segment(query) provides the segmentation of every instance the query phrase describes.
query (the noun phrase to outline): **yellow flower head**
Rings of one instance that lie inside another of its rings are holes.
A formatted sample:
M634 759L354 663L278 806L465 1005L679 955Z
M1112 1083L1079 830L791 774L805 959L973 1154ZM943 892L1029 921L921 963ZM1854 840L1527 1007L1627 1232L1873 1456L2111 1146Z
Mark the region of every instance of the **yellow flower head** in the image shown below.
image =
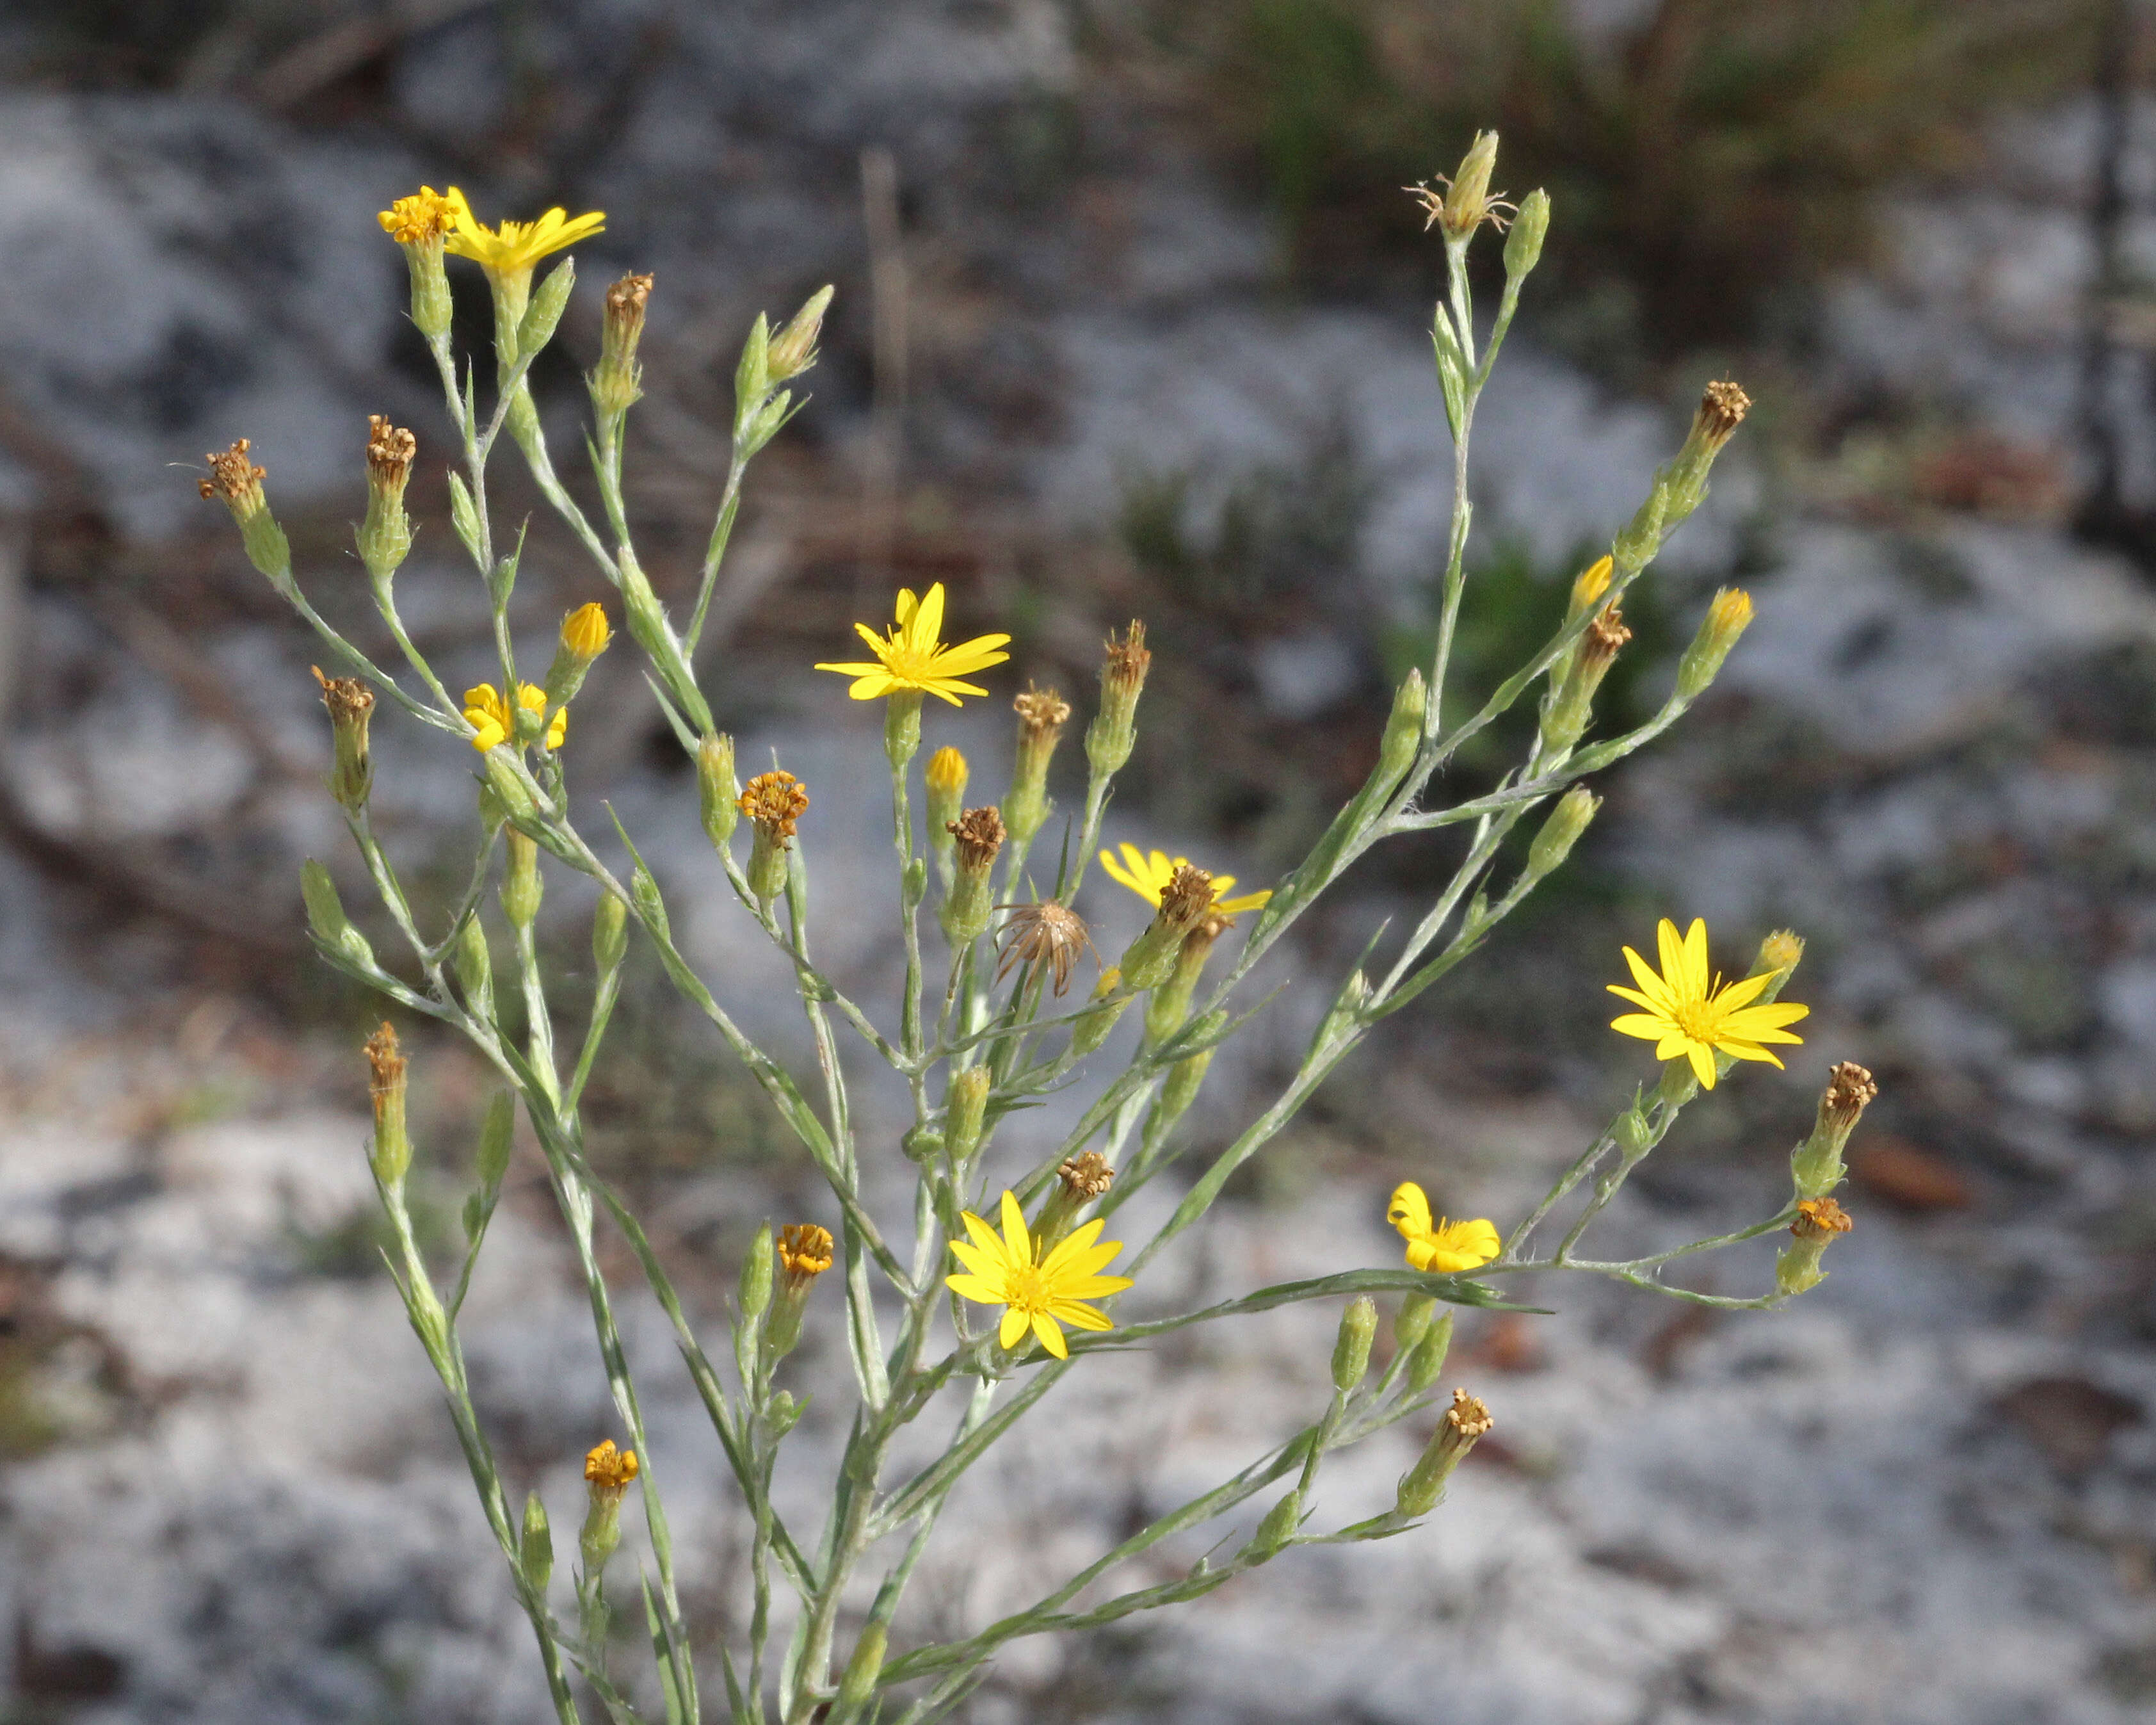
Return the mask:
M515 730L513 714L492 684L480 684L465 692L464 717L476 728L472 741L475 749L483 753L510 739ZM526 713L542 713L548 702L543 688L524 682L518 687L518 704ZM548 749L560 749L566 735L567 714L565 708L557 710L548 727L546 739Z
M1673 922L1665 917L1657 926L1660 976L1629 945L1623 950L1639 989L1609 985L1609 991L1645 1009L1612 1020L1612 1027L1624 1034L1656 1042L1657 1059L1688 1058L1703 1089L1715 1087L1717 1053L1781 1067L1783 1063L1763 1043L1799 1043L1802 1038L1784 1027L1808 1016L1808 1007L1789 1003L1752 1004L1779 972L1773 971L1726 985L1709 971L1707 935L1703 919L1696 919L1681 939Z
M540 260L603 230L604 213L593 211L570 219L562 208L553 208L530 224L505 220L491 229L476 220L462 191L452 185L444 198L454 224L445 243L446 251L478 262L493 276L526 275Z
M854 626L875 656L876 662L821 662L814 667L855 677L848 693L855 700L870 700L905 689L931 693L957 707L959 695L984 696L988 692L958 679L1006 661L1009 656L999 650L1011 637L1001 633L983 636L957 646L945 646L940 641L946 595L939 582L918 600L911 590L902 589L897 597L894 626L880 637L865 624Z
M461 199L453 188L449 197L444 197L424 184L418 193L395 199L389 209L378 213L377 219L382 229L401 245L424 245L447 235L456 224L456 209Z
M560 631L560 645L574 657L587 662L595 660L611 643L611 629L603 607L596 602L588 602L566 615Z
M1098 1274L1122 1249L1121 1241L1095 1244L1105 1223L1097 1218L1081 1225L1036 1263L1035 1247L1014 1194L1006 1189L1002 1200L1003 1235L999 1238L984 1220L968 1211L963 1216L972 1244L953 1241L950 1249L968 1272L947 1276L947 1285L968 1300L1006 1306L998 1336L1002 1347L1012 1349L1030 1329L1043 1347L1058 1359L1069 1357L1060 1324L1098 1332L1111 1328L1111 1320L1086 1300L1117 1293L1132 1285L1130 1279Z
M962 797L969 778L969 765L962 752L954 747L947 746L938 749L930 760L925 776L928 787L956 801Z
M1452 1274L1471 1269L1495 1259L1501 1248L1501 1238L1491 1220L1480 1219L1451 1222L1442 1218L1433 1219L1427 1197L1419 1183L1403 1182L1392 1194L1386 1217L1406 1242L1405 1259L1414 1269Z
M1170 857L1158 849L1142 854L1134 845L1126 842L1120 847L1121 860L1106 848L1099 852L1100 862L1109 876L1158 909L1168 888L1179 870L1190 866L1188 857ZM1231 899L1227 896L1237 878L1218 874L1213 876L1214 898L1209 909L1214 914L1229 915L1264 906L1273 894L1269 889Z
M618 1498L639 1474L639 1467L635 1451L619 1450L612 1439L603 1440L588 1453L583 1473L595 1496L602 1493Z

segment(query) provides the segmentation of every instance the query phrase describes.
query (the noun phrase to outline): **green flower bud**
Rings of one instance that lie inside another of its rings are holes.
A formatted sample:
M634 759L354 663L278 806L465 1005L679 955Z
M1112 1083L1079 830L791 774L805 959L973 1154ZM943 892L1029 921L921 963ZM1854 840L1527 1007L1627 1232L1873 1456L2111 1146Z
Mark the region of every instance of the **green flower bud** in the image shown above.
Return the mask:
M883 1623L873 1620L865 1626L841 1678L838 1696L829 1716L829 1725L851 1725L873 1697L886 1655L888 1633Z
M540 284L520 321L516 338L517 358L538 354L552 338L567 305L574 284L574 259L566 256Z
M1575 785L1559 799L1531 844L1526 873L1530 880L1540 880L1562 865L1598 811L1600 800L1583 786Z
M736 438L742 438L773 388L769 368L770 331L767 317L759 312L746 339L736 372Z
M453 529L475 563L485 566L484 541L481 535L476 507L464 478L454 469L449 470L448 479Z
M1270 1556L1284 1547L1300 1526L1302 1515L1301 1495L1299 1489L1291 1491L1274 1505L1264 1517L1246 1549L1249 1554L1263 1558Z
M773 1285L774 1265L773 1232L767 1223L759 1228L743 1261L739 1277L738 1295L740 1312L745 1323L753 1326L769 1305Z
M1152 991L1147 1001L1145 1024L1147 1044L1154 1047L1169 1039L1183 1026L1209 955L1221 934L1231 924L1233 919L1209 914L1184 938L1170 976Z
M523 1575L533 1594L543 1597L547 1590L553 1567L554 1552L548 1518L541 1496L536 1491L528 1494L523 1514L520 1549Z
M593 933L593 954L596 970L603 976L622 963L627 949L626 920L628 909L621 899L612 892L603 893L595 910Z
M506 834L506 862L499 900L512 926L521 931L531 927L542 903L542 888L537 864L537 846L523 833L512 828Z
M480 1186L490 1190L498 1188L506 1175L512 1152L516 1108L515 1096L510 1091L497 1092L490 1100L479 1143L476 1158L476 1170Z
M1502 257L1506 273L1514 281L1523 278L1535 268L1543 250L1549 221L1550 199L1546 191L1537 188L1523 198L1506 239Z
M724 854L740 815L740 790L736 775L733 739L726 734L706 734L699 744L696 759L701 814L704 830L715 851Z
M811 296L783 331L768 341L765 360L770 384L783 384L813 368L818 357L816 345L823 320L835 290L828 284Z
M1396 1355L1411 1353L1428 1331L1435 1316L1437 1302L1433 1295L1411 1292L1404 1297L1394 1324L1394 1344Z
M1712 682L1727 657L1753 620L1753 608L1748 595L1740 589L1722 589L1717 592L1696 636L1681 657L1676 682L1679 696L1687 701L1696 699Z
M324 946L362 968L373 968L375 961L369 943L346 917L332 879L325 867L311 857L303 863L301 876L302 891L310 926L316 939Z
M1368 798L1382 780L1383 790L1377 790L1377 796L1388 796L1413 765L1422 742L1428 705L1426 685L1419 669L1412 669L1397 691L1380 742L1378 765L1363 793Z
M1449 1309L1430 1325L1416 1344L1409 1361L1407 1375L1409 1397L1419 1397L1433 1386L1442 1372L1454 1329L1454 1315Z
M492 1022L495 1007L490 945L476 908L459 928L451 953L452 966L464 995L468 1012L483 1022Z
M1210 1046L1172 1066L1148 1115L1145 1129L1147 1136L1157 1139L1164 1136L1194 1101L1216 1051ZM1199 1022L1200 1035L1214 1034L1227 1020L1224 1012L1216 1011Z
M1071 1045L1073 1056L1081 1058L1091 1054L1104 1044L1133 996L1124 988L1121 968L1112 967L1103 972L1095 989L1091 1000L1099 1009L1078 1020L1073 1027Z
M646 866L639 859L631 874L630 891L639 919L661 939L670 938L670 925L666 908L657 882Z
M1336 1391L1345 1396L1360 1384L1367 1371L1377 1323L1376 1303L1365 1294L1350 1302L1341 1320L1331 1362L1332 1380Z
M1648 497L1613 544L1611 556L1623 578L1629 579L1650 561L1658 550L1665 534L1665 518L1670 502L1670 484L1666 472L1657 475Z
M992 1085L992 1075L986 1066L973 1066L959 1070L949 1078L946 1095L943 1148L955 1170L963 1169L978 1151L984 1124L986 1109Z

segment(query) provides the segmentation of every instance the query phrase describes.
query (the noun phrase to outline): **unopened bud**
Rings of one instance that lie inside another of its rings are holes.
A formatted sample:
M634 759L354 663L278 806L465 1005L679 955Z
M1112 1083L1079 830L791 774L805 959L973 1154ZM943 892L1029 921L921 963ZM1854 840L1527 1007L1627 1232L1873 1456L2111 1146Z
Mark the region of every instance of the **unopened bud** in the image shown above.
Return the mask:
M451 952L453 967L462 990L469 1012L483 1022L491 1022L494 1016L493 979L490 945L476 908L459 928Z
M993 1077L985 1065L965 1068L950 1076L946 1094L943 1147L954 1169L962 1169L975 1154L981 1140Z
M611 285L606 293L600 363L587 381L594 407L602 421L623 413L641 396L641 368L636 354L653 282L650 274L629 273Z
M1667 475L1658 473L1648 496L1614 543L1611 554L1615 564L1628 577L1635 574L1656 555L1665 535L1665 520L1671 498Z
M775 1251L773 1231L767 1223L758 1230L742 1264L738 1285L739 1309L744 1322L753 1326L770 1304L774 1279Z
M1086 751L1096 777L1115 774L1127 760L1134 745L1136 707L1148 672L1152 657L1145 646L1145 626L1134 619L1122 641L1111 633L1101 674L1101 704L1086 735Z
M372 781L368 729L376 698L362 680L353 677L326 677L317 666L311 668L322 691L322 700L333 727L334 765L328 785L333 797L346 811L356 813L367 801Z
M1394 1354L1410 1354L1427 1332L1435 1316L1437 1302L1434 1296L1426 1294L1413 1293L1404 1295L1393 1326Z
M814 367L818 357L816 346L824 317L835 291L829 284L813 294L781 332L769 341L767 355L767 375L771 386L783 383Z
M528 1493L523 1515L519 1548L523 1576L532 1593L543 1598L550 1583L554 1560L554 1551L548 1518L541 1496L535 1491Z
M520 930L529 929L535 920L542 899L542 887L538 868L536 843L523 833L512 828L506 835L506 857L504 878L500 891L500 902L512 926Z
M1183 940L1169 976L1152 991L1147 1001L1145 1024L1147 1044L1154 1047L1168 1040L1183 1025L1209 954L1223 932L1234 925L1234 917L1214 912L1207 914Z
M1359 1025L1360 1015L1369 997L1370 988L1366 974L1359 969L1350 973L1312 1038L1310 1051L1313 1055L1328 1048L1344 1034L1351 1032Z
M1389 794L1413 765L1421 745L1428 706L1426 685L1419 670L1412 668L1397 691L1380 742L1378 765L1364 791L1367 797L1382 780L1383 788L1375 791L1378 797Z
M1539 880L1561 867L1599 811L1600 800L1584 786L1575 785L1559 799L1531 844L1526 873L1529 878Z
M574 259L565 256L539 285L520 319L516 337L516 353L520 360L537 354L552 340L567 305L574 284Z
M1753 607L1748 595L1739 589L1723 589L1717 593L1695 638L1681 659L1676 681L1678 695L1686 701L1696 699L1712 682L1734 646L1753 619Z
M556 652L544 682L544 693L549 708L564 706L578 693L592 664L609 646L613 633L603 607L597 602L589 602L567 613L561 625Z
M1359 1385L1367 1372L1377 1324L1377 1311L1374 1301L1366 1294L1351 1301L1341 1319L1331 1363L1332 1381L1336 1392L1346 1396Z
M1546 191L1537 188L1523 198L1507 237L1503 252L1503 265L1508 277L1517 281L1532 272L1539 260L1549 223L1550 199Z
M1462 1389L1455 1389L1453 1400L1420 1458L1399 1483L1395 1512L1411 1518L1425 1515L1435 1508L1452 1472L1493 1423L1486 1406Z
M401 1054L394 1030L386 1021L363 1046L369 1066L374 1129L370 1159L374 1176L385 1192L400 1190L410 1164L412 1151L406 1125L407 1062Z
M627 949L627 907L615 893L603 891L594 910L592 949L596 971L603 977L622 963Z
M1196 1099L1216 1051L1209 1046L1171 1066L1144 1127L1147 1137L1157 1141L1172 1129ZM1199 1021L1197 1028L1200 1037L1216 1035L1226 1021L1226 1012L1217 1010Z
M1411 1353L1407 1372L1408 1395L1411 1398L1424 1394L1435 1383L1445 1364L1454 1327L1454 1315L1449 1309L1428 1326Z
M1275 1504L1261 1521L1247 1548L1248 1554L1260 1558L1269 1557L1284 1547L1299 1527L1303 1516L1301 1490L1293 1489Z
M1133 996L1125 987L1121 968L1111 966L1102 973L1091 996L1096 1009L1081 1018L1072 1028L1071 1053L1081 1058L1096 1052L1106 1041Z
M872 1620L865 1626L841 1677L838 1694L827 1725L853 1725L874 1696L887 1647L887 1630L884 1623Z
M477 1175L481 1186L489 1189L498 1188L506 1175L512 1153L516 1100L510 1091L498 1091L491 1097L482 1126L475 1161Z
M931 848L937 862L940 878L947 890L952 880L954 826L963 811L963 794L970 775L965 756L957 748L946 745L932 754L924 775L927 795L927 821Z
M324 866L311 857L303 863L301 875L302 893L311 929L317 941L325 948L364 968L372 968L375 960L370 945L346 915L331 875Z
M1778 980L1772 988L1758 997L1760 1002L1769 1002L1800 961L1804 953L1804 941L1792 930L1784 929L1772 932L1762 941L1749 976L1778 972Z
M1851 1230L1853 1220L1831 1197L1802 1199L1796 1207L1798 1213L1789 1229L1793 1243L1778 1256L1776 1265L1776 1294L1785 1298L1806 1291L1825 1279L1820 1262L1828 1245L1838 1236Z
M701 814L704 830L715 851L724 854L738 820L740 789L736 776L733 739L727 734L706 734L699 743L696 759Z
M1852 1062L1835 1064L1820 1102L1814 1130L1792 1156L1791 1171L1799 1197L1824 1199L1845 1176L1843 1155L1847 1141L1868 1105L1877 1097L1878 1087L1869 1071Z

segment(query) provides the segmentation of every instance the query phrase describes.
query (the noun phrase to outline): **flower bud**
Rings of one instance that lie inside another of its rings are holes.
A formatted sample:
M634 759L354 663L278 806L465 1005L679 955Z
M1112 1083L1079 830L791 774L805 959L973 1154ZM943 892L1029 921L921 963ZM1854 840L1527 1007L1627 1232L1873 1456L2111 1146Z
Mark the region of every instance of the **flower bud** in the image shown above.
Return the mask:
M516 353L520 359L538 354L552 338L567 305L574 284L574 258L565 257L540 284L521 318L516 337Z
M1148 672L1152 657L1145 646L1145 626L1134 619L1120 642L1112 633L1108 636L1101 674L1101 704L1085 737L1089 763L1096 778L1114 774L1127 762L1134 746L1136 707Z
M952 882L954 865L954 826L963 811L963 795L969 776L968 765L961 750L947 745L935 752L924 775L927 794L927 822L931 847L937 861L939 877L947 891Z
M602 421L619 416L641 397L641 368L636 356L654 279L649 274L628 273L613 284L606 293L600 363L587 380L595 411Z
M453 968L463 992L468 1012L482 1022L492 1022L495 1011L490 950L485 930L475 908L458 930L451 954Z
M1575 785L1559 799L1531 844L1526 872L1529 879L1540 880L1561 866L1597 813L1601 801L1584 786Z
M1569 623L1600 602L1607 594L1611 584L1614 564L1612 557L1605 554L1577 577L1570 591L1566 620Z
M766 360L768 385L781 384L813 368L818 358L816 345L824 317L835 291L829 284L814 293L781 332L768 341Z
M1538 188L1523 198L1507 238L1503 251L1503 265L1508 278L1517 282L1532 272L1539 260L1549 222L1550 199L1547 192Z
M1184 938L1168 978L1153 990L1147 1001L1145 1022L1147 1045L1158 1046L1175 1034L1185 1020L1204 965L1219 935L1234 924L1234 917L1210 912Z
M334 765L328 783L333 799L349 812L357 813L366 803L371 790L372 769L368 729L376 698L362 680L352 677L327 678L316 666L311 668L322 691L322 699L333 726Z
M978 1151L983 1128L987 1105L992 1085L992 1075L986 1066L973 1066L952 1074L948 1081L946 1097L943 1147L954 1171L962 1170Z
M736 369L736 442L742 441L772 389L769 369L770 328L767 317L760 312L752 325Z
M1365 1294L1350 1302L1341 1320L1331 1362L1332 1382L1336 1391L1343 1396L1360 1385L1367 1372L1377 1323L1376 1303Z
M1133 996L1123 986L1123 976L1119 967L1111 967L1101 974L1091 997L1099 1008L1081 1018L1072 1027L1071 1053L1080 1058L1096 1052L1105 1043Z
M476 507L464 478L453 468L447 476L452 528L474 562L484 565L484 543L480 532Z
M740 1312L744 1323L752 1326L759 1320L770 1304L773 1285L775 1252L773 1232L767 1223L757 1230L739 1273L738 1297Z
M592 664L611 645L612 631L603 607L594 600L573 610L565 616L559 632L557 651L544 682L544 695L550 708L565 706L580 690Z
M367 513L356 537L362 563L378 589L385 585L409 553L413 535L403 499L416 451L416 440L410 430L395 427L382 415L370 415L367 451L368 494Z
M1824 1199L1845 1177L1843 1151L1851 1135L1867 1105L1877 1097L1878 1087L1871 1073L1858 1064L1845 1062L1835 1064L1820 1102L1814 1130L1793 1155L1790 1169L1799 1197Z
M828 1725L853 1725L873 1697L887 1649L887 1630L882 1622L872 1620L865 1626L842 1676L837 1697L829 1717Z
M1413 1293L1404 1295L1392 1328L1395 1355L1411 1353L1429 1331L1435 1314L1436 1300L1428 1294Z
M475 1160L477 1176L481 1186L490 1190L499 1187L506 1173L513 1147L516 1104L512 1092L499 1091L490 1099L483 1124Z
M1486 1406L1462 1389L1455 1389L1452 1406L1447 1409L1423 1455L1399 1482L1395 1512L1409 1517L1419 1517L1435 1508L1450 1475L1476 1441L1494 1424Z
M533 1594L543 1598L550 1583L554 1559L551 1529L542 1499L536 1491L528 1493L523 1515L520 1545L520 1557L524 1578Z
M593 933L593 951L595 970L603 977L622 963L627 949L627 907L618 895L610 891L603 893L595 909Z
M411 1161L412 1151L406 1125L407 1062L401 1054L393 1027L386 1022L363 1045L370 1071L370 1092L375 1125L369 1158L376 1179L386 1192L400 1191Z
M1804 941L1791 930L1775 930L1763 940L1749 975L1755 976L1772 972L1779 973L1776 982L1758 997L1762 1002L1770 1002L1800 961L1804 951Z
M736 779L733 739L727 734L706 734L699 743L696 760L701 822L714 851L724 855L738 819L740 788Z
M1496 220L1496 208L1487 192L1499 140L1496 132L1478 132L1455 176L1437 178L1448 188L1444 198L1424 188L1415 190L1430 218L1426 224L1440 226L1449 243L1466 242L1485 220Z
M738 808L753 824L753 842L747 876L751 889L760 903L767 906L784 891L788 873L787 853L799 817L810 803L805 787L788 772L776 770L752 777L738 798Z
M303 862L301 875L302 893L311 929L320 945L362 967L372 969L375 962L370 945L346 918L331 875L321 862L311 858Z
M249 440L241 437L225 451L208 454L212 476L198 482L202 497L223 501L239 528L244 549L253 564L282 592L291 584L290 543L269 510L262 483L266 471L251 461Z
M1728 655L1753 620L1753 608L1748 595L1742 590L1727 588L1718 590L1697 635L1681 659L1676 682L1679 697L1688 701L1695 699L1711 684Z
M1849 1232L1853 1220L1831 1197L1802 1199L1797 1206L1798 1215L1790 1228L1793 1243L1778 1256L1776 1265L1776 1295L1785 1299L1810 1290L1825 1278L1820 1262L1826 1249L1838 1235Z
M1421 745L1428 706L1426 685L1419 670L1412 668L1397 691L1380 742L1378 768L1365 788L1366 797L1381 779L1384 787L1376 794L1387 796L1413 765Z
M1424 1393L1435 1384L1444 1367L1454 1328L1454 1314L1448 1310L1430 1326L1416 1344L1409 1360L1407 1374L1408 1394L1411 1398Z
M1666 516L1670 502L1670 487L1666 474L1658 474L1647 497L1613 544L1611 554L1614 563L1627 578L1635 574L1656 555L1666 534Z
M1358 1024L1361 1012L1369 998L1370 988L1366 974L1359 969L1350 973L1314 1034L1310 1046L1312 1056L1330 1046L1344 1034L1352 1032Z
M1301 1494L1299 1489L1292 1489L1274 1505L1261 1521L1245 1553L1261 1558L1269 1557L1281 1550L1294 1535L1302 1519Z
M1030 686L1014 698L1013 705L1019 721L1010 791L1003 806L1007 826L1014 840L1028 845L1046 821L1053 806L1045 792L1050 764L1072 709L1054 688L1041 689Z
M1149 1114L1144 1128L1147 1137L1157 1141L1170 1131L1195 1099L1214 1055L1215 1048L1209 1047L1172 1065ZM1198 1022L1201 1035L1216 1034L1228 1017L1224 1012L1216 1011Z
M444 338L451 327L453 304L444 264L444 241L454 224L453 205L430 187L423 186L418 193L395 200L389 210L378 214L379 224L400 245L407 258L410 282L410 315L414 324L431 344Z
M530 929L535 920L542 899L542 887L537 864L537 846L530 837L513 828L506 834L506 859L504 878L500 891L500 902L512 926L521 931Z

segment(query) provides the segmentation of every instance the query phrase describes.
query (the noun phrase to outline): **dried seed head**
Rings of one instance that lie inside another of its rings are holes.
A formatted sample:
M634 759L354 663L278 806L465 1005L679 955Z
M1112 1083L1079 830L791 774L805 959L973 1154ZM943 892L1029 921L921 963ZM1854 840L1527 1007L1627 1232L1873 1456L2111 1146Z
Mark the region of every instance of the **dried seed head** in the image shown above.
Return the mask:
M1851 1230L1854 1222L1848 1213L1830 1197L1801 1200L1797 1206L1798 1214L1789 1230L1798 1240L1824 1241Z
M1054 739L1071 715L1071 708L1054 688L1041 689L1029 684L1028 689L1014 698L1013 706L1021 722L1022 736L1026 740ZM1142 625L1137 626L1140 641L1142 638Z
M376 703L376 697L361 679L352 677L328 677L316 666L311 669L323 691L322 699L334 725L341 728L364 723Z
M1851 1129L1867 1105L1877 1097L1880 1089L1869 1070L1851 1062L1838 1063L1831 1070L1829 1084L1823 1094L1820 1107L1822 1116L1843 1134Z
M394 426L382 415L369 415L370 431L367 451L370 484L382 491L400 496L407 482L416 453L416 440L411 430Z
M1162 921L1188 934L1196 929L1210 911L1215 895L1213 876L1209 872L1187 863L1178 868L1163 890L1158 913Z
M1152 656L1145 646L1146 631L1143 622L1134 619L1120 642L1111 631L1106 642L1106 657L1101 675L1104 689L1112 697L1133 701L1142 687L1149 670Z
M608 324L624 332L627 339L632 342L644 320L654 281L652 274L627 273L609 286L605 296L605 315Z
M983 875L993 864L1005 839L1005 831L998 810L992 806L965 811L958 820L947 823L947 829L955 841L958 868L965 873Z
M771 839L782 844L795 833L798 819L808 806L809 798L804 786L788 772L776 770L752 777L742 790L737 806Z
M1065 1192L1075 1200L1086 1202L1106 1194L1112 1184L1115 1171L1099 1152L1088 1151L1075 1157L1066 1159L1059 1167L1059 1178Z
M1011 913L1002 930L997 981L1000 982L1014 965L1048 964L1052 973L1055 995L1060 996L1065 991L1072 969L1080 953L1093 945L1082 919L1067 907L1052 900L998 907Z
M831 1268L834 1259L834 1238L829 1231L819 1225L795 1223L785 1226L780 1232L776 1244L777 1255L789 1293L805 1290L817 1277Z
M408 1063L402 1055L394 1028L385 1021L362 1046L370 1067L370 1089L378 1115L387 1099L402 1092L404 1086Z
M1620 649L1631 638L1631 631L1623 624L1620 612L1613 605L1597 616L1589 626L1578 647L1582 667L1591 674L1605 670Z
M1477 1439L1491 1429L1494 1421L1486 1404L1461 1388L1456 1388L1453 1393L1453 1402L1444 1416L1445 1424L1468 1441Z
M226 452L209 452L210 476L198 482L203 499L222 499L242 523L258 514L267 507L261 483L266 470L250 461L249 439L236 440Z
M583 1472L594 1499L605 1495L618 1502L640 1471L635 1451L619 1449L612 1439L604 1440L588 1452Z
M1706 387L1694 420L1694 435L1712 451L1717 451L1725 445L1744 418L1752 403L1746 393L1732 381L1710 382Z

